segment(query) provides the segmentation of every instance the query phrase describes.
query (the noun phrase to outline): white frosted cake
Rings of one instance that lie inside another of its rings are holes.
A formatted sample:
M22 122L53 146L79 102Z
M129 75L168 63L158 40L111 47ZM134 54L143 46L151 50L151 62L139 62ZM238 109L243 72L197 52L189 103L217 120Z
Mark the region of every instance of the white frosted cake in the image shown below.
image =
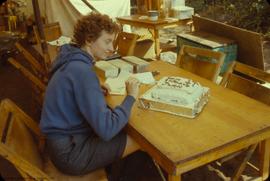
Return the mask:
M142 107L147 108L154 110L165 112L188 117L193 118L202 110L203 106L207 103L209 95L209 88L201 86L198 82L195 82L189 79L184 78L180 77L163 77L155 86L148 91L140 98Z

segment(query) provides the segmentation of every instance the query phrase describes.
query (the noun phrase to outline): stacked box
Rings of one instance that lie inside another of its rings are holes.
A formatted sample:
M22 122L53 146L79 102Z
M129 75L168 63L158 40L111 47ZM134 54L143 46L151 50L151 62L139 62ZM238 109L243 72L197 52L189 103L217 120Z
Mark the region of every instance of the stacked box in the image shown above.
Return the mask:
M204 32L196 31L195 32L179 34L177 36L177 46L178 52L181 48L181 46L186 45L194 46L204 48L210 49L214 51L217 51L225 53L225 57L224 62L221 68L221 74L222 74L227 71L228 66L232 61L237 60L237 45L234 40L208 33Z
M106 61L99 61L95 63L95 70L99 76L106 78L110 77L114 78L112 77L117 77L119 72L119 69Z
M170 13L172 17L182 20L185 19L191 19L192 17L193 14L194 16L194 8L186 6L177 6L172 8Z
M108 61L109 63L116 67L120 69L120 71L124 71L128 72L133 73L133 66L130 64L120 59L115 59Z
M121 58L123 59L134 66L134 72L137 73L145 72L146 67L151 63L144 61L144 60L134 56L126 56Z

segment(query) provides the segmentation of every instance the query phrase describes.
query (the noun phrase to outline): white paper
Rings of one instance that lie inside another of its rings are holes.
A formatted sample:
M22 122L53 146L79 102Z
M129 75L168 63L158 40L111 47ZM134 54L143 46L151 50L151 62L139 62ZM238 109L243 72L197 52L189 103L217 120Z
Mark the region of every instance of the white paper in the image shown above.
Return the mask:
M55 46L62 46L63 45L71 42L71 38L70 37L62 36L57 39L53 41L48 42L48 44Z
M154 84L155 82L155 80L152 74L152 72L146 72L142 73L132 74L131 76L139 80L140 83L145 84Z
M107 78L105 82L104 86L107 87L110 95L125 95L126 93L126 86L125 82L127 81L129 77L133 77L137 79L138 79L139 82L143 84L154 84L155 82L155 80L151 72L147 72L143 73L132 74L126 71L121 71L118 76L119 77L113 78Z
M108 88L109 92L109 94L114 95L125 95L126 93L126 87L125 83L127 79L131 76L131 73L125 71L121 71L118 76L117 78L107 78L105 82L104 86Z

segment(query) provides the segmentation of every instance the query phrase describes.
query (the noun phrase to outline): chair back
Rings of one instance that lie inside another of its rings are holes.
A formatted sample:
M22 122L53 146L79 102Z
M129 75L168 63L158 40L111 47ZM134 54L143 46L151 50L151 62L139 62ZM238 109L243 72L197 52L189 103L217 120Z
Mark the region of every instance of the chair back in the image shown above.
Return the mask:
M129 56L134 54L134 49L136 44L136 40L137 40L139 36L136 34L124 32L119 32L118 35L114 44L114 46L118 53L122 56Z
M270 82L270 74L254 67L238 62L234 61L229 67L228 71L225 73L221 83L222 86L233 90L252 98L264 103L268 105L270 105L270 89L263 85L265 84L269 84Z
M57 39L62 36L62 33L61 28L59 22L53 22L55 23L51 23L43 25L43 28L46 42L47 41L52 41ZM34 32L37 43L39 44L41 43L41 39L38 32L37 26L34 26Z
M39 149L38 142L33 135L36 135L36 138L44 138L40 133L39 129L37 125L33 120L17 107L14 103L7 99L0 102L0 137L1 141L0 146L0 155L9 161L22 172L32 176L34 178L40 178L49 179L49 177L42 171L43 167L43 161Z
M193 73L210 80L214 82L216 82L218 76L220 72L221 67L224 61L225 55L224 53L220 52L213 51L208 49L201 48L189 46L187 45L183 45L178 55L176 63L176 66L178 66Z

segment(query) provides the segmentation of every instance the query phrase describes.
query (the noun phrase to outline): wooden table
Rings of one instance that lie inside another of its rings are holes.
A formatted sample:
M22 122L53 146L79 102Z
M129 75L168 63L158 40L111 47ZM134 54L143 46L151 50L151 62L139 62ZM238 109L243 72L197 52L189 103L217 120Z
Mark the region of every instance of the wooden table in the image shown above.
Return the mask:
M153 31L153 36L155 43L155 52L157 57L159 57L160 53L160 48L159 31L160 29L171 28L176 27L181 25L185 25L192 20L189 19L185 20L181 20L169 18L165 19L158 19L157 21L153 21L148 19L139 19L143 16L139 15L134 15L130 16L118 17L117 19L121 25L127 24L128 25L140 27L150 29L154 30Z
M156 70L160 71L160 75L155 78L158 80L164 76L179 76L188 78L201 83L201 85L206 86L210 88L210 99L201 113L196 118L191 119L153 111L140 109L136 106L133 107L130 120L127 129L128 134L154 159L158 162L169 175L169 180L181 180L181 174L237 151L247 147L253 144L261 142L262 153L260 158L260 174L263 179L267 179L269 167L269 151L270 147L269 143L270 131L270 107L264 104L233 91L214 84L212 82L197 76L184 70L161 61L155 61L150 64L149 70ZM109 105L113 106L117 105L122 101L123 97L119 96L109 96L107 99ZM150 87L142 86L141 94Z

